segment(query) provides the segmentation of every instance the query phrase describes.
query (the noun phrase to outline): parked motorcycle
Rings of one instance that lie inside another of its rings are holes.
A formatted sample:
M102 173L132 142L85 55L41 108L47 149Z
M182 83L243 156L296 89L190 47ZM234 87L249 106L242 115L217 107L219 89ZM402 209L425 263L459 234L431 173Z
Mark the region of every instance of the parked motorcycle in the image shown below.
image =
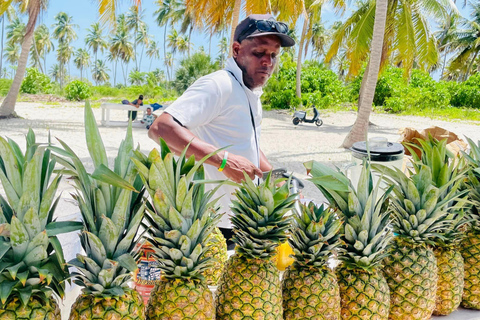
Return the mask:
M307 113L304 111L295 111L293 116L293 120L292 121L294 125L298 125L300 122L311 123L315 123L318 127L322 125L323 124L323 120L319 118L319 113L315 106L313 104L313 109L314 115L312 119L307 119Z

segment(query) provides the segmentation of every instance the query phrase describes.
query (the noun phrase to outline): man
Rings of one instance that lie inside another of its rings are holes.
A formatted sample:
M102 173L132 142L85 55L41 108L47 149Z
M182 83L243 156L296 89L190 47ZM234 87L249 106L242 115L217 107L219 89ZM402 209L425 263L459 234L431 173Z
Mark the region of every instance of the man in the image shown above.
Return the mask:
M129 102L128 100L124 100L123 99L122 104L127 104L136 107L137 109L141 106L143 106L143 95L139 95L138 99L136 99L131 102ZM132 118L132 121L136 120L137 115L137 111L128 111L128 117L129 119Z
M191 140L187 155L194 154L198 160L220 148L230 146L225 150L209 158L205 167L207 179L220 180L227 178L239 182L244 179L243 171L252 179L256 176L261 177L263 172L271 171L272 167L259 147L262 110L260 99L263 87L272 74L278 59L281 47L289 47L294 45L295 41L287 35L288 26L275 20L273 16L269 15L250 15L236 27L232 47L233 57L227 60L225 69L200 78L191 86L153 123L149 131L149 137L158 142L161 136L175 153L180 153ZM229 211L230 197L235 188L224 186L219 191L219 196L224 194L220 202L223 211ZM231 236L231 226L228 216L224 215L219 225L220 229L228 240Z

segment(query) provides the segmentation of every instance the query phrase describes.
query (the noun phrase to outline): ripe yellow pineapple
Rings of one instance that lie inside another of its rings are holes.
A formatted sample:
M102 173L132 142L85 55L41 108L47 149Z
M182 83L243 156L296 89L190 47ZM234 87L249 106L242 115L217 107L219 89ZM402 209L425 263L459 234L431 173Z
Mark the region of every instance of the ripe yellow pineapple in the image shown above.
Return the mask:
M207 285L204 275L206 270L211 269L215 262L214 257L206 257L206 253L209 249L209 237L221 217L216 210L216 200L211 200L217 188L206 192L204 184L195 182L205 178L202 164L209 156L196 163L194 155L185 159L186 149L176 161L174 155L163 140L161 140L161 153L156 149L151 151L148 158L139 153L133 160L153 201L148 207L153 209L147 211L145 225L148 233L147 240L152 246L154 258L158 260L162 278L157 283L151 294L147 308L147 319L181 319L185 320L204 319L215 319L214 301L213 296Z
M205 276L207 285L212 286L216 286L222 273L224 269L225 264L228 258L227 251L227 247L226 240L221 231L216 227L207 239L207 246L211 246L210 247L205 254L205 257L213 257L213 263L211 267L205 270L204 275Z
M286 269L282 281L284 320L306 320L311 319L340 320L340 296L338 283L334 272L327 264L328 259L332 256L333 251L340 245L340 237L341 221L334 214L330 208L316 207L313 202L307 205L300 205L302 212L296 212L292 229L292 233L289 243L293 249L294 263Z
M460 243L464 237L463 226L466 222L464 218L464 199L446 202L442 210L449 212L444 230L434 242L434 254L437 260L438 278L436 300L433 315L448 315L457 309L461 303L464 281L463 277L464 269L464 262L460 252ZM413 156L413 172L419 172L424 165L430 167L432 174L432 182L434 186L442 189L438 196L438 201L453 197L466 197L467 190L460 190L465 174L464 162L450 154L446 147L447 140L438 141L430 135L428 139L417 139L416 148L420 150L420 157L409 144L407 147Z
M61 320L60 310L55 299L64 297L65 281L69 276L64 260L62 248L56 236L62 233L81 229L81 223L69 221L54 221L53 216L58 200L55 196L61 177L57 176L52 180L52 173L56 163L48 149L36 143L33 131L29 129L25 155L13 140L6 140L0 136L0 181L5 198L0 194L0 319L5 320L27 319L40 320Z
M344 244L339 253L340 264L337 268L336 272L340 289L341 305L341 318L354 320L388 319L390 304L389 288L382 272L382 261L387 255L386 248L392 238L392 234L388 227L389 214L387 196L391 190L387 190L381 197L377 196L379 192L379 185L373 187L373 179L368 162L364 161L358 185L354 187L344 174L314 161L305 164L312 177L311 181L316 185L335 208L344 221L344 230L341 238Z
M389 182L394 185L392 200L393 219L392 224L396 236L389 251L390 255L384 259L384 272L390 288L391 302L390 319L394 320L417 319L421 320L430 318L435 308L438 274L437 262L432 247L437 239L450 228L452 218L444 208L450 201L456 200L457 195L447 195L440 201L439 196L450 186L447 184L440 188L435 187L432 177L432 171L428 166L419 165L418 171L413 173L408 177L398 169L393 170L383 166L375 166L375 169L385 174Z
M470 169L468 173L467 183L469 192L469 200L473 202L473 205L468 213L468 217L471 221L467 228L466 237L460 246L462 255L464 259L465 277L462 306L468 308L480 310L480 141L475 144L471 139L467 139L470 145L471 151L469 155L465 154L464 155L468 162Z
M282 300L282 295L279 272L274 263L273 258L276 248L282 242L286 240L286 232L290 224L285 214L293 205L294 195L289 195L288 185L286 184L279 188L275 186L270 174L266 180L257 187L247 175L235 193L237 199L231 203L233 215L231 219L234 229L233 241L237 244L234 255L228 260L218 285L216 309L217 320L264 319L283 319Z
M64 142L60 141L64 149L54 149L59 153L61 162L71 174L76 187L74 198L78 203L83 219L83 230L80 235L81 243L86 255L79 254L68 263L77 269L72 274L75 283L83 288L72 307L69 320L109 319L126 320L141 320L145 318L143 301L139 293L128 286L137 267L133 251L138 242L137 232L143 218L145 207L143 200L144 189L141 180L130 159L133 155L134 148L131 123L128 127L126 137L119 148L113 171L109 169L107 155L89 102L85 104L85 127L87 146L95 168L93 174L88 174L81 160Z

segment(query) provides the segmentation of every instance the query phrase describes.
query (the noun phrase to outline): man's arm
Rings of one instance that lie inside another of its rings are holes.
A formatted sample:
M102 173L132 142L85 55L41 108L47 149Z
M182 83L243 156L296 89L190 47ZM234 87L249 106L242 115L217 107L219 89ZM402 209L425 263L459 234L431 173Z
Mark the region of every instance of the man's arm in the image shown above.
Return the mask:
M168 113L165 112L157 118L150 128L148 133L149 137L158 143L160 137L164 139L170 149L178 155L190 143L189 149L187 151L187 156L195 155L196 160L199 160L205 156L217 150L215 146L209 144L195 136L191 131L181 125ZM244 178L243 174L244 170L252 179L256 176L261 177L263 172L247 159L241 156L229 153L227 163L223 171L222 171L226 177L236 182L240 182ZM206 163L216 167L220 167L225 153L225 150L209 158Z
M262 172L268 172L273 169L273 166L270 164L262 150L260 150L260 168Z

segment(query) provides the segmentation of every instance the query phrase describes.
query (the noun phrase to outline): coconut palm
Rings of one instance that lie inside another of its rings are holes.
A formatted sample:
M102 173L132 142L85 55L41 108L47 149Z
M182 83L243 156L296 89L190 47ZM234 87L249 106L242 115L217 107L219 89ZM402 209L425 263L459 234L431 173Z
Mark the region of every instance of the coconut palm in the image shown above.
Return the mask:
M178 33L176 29L171 29L171 30L167 37L167 45L169 49L171 49L172 58L174 61L175 56L175 52L176 53L178 49L179 39L180 35Z
M444 54L443 55L442 69L441 72L440 77L443 78L445 69L447 56L453 52L454 48L453 44L458 38L458 31L459 15L452 13L447 19L440 22L439 30L434 33L437 40L437 47L439 52Z
M102 60L98 60L95 62L95 66L96 67L92 68L92 78L97 82L103 83L107 82L110 78L109 74L108 73L110 70Z
M225 37L223 37L220 41L218 45L219 53L218 51L219 55L218 59L220 63L220 67L223 68L229 51L228 46L227 38Z
M50 37L50 32L48 28L45 24L41 24L36 30L34 34L34 42L36 46L38 52L39 58L43 58L43 69L45 72L47 71L46 66L46 57L48 53L54 50L54 45Z
M191 43L189 38L185 35L186 36L180 36L180 34L177 38L177 43L176 45L178 52L183 54L188 53L191 47L192 47L192 43Z
M107 42L104 38L103 34L103 30L99 22L92 24L90 29L87 29L87 35L85 39L85 43L89 49L92 49L93 53L95 56L95 61L99 60L98 59L98 51L99 51L103 52L104 50L107 46Z
M146 25L142 25L144 26L139 27L135 38L135 44L140 44L142 47L142 49L139 56L137 68L141 68L142 60L144 53L146 47L147 49L150 42L151 37L148 33L148 26ZM137 56L137 54L134 55Z
M377 0L376 2L374 18L373 35L370 47L370 53L368 65L363 78L359 97L357 118L351 130L343 142L342 147L349 148L357 141L366 140L366 133L368 132L369 118L372 109L372 105L379 72L384 41L385 30L387 19L387 15L389 0Z
M166 55L165 60L164 58L164 63L166 67L167 71L167 76L169 81L171 81L171 73L173 73L173 62L174 62L173 58L173 54L170 52L169 51Z
M438 61L439 57L436 45L436 41L428 21L433 19L439 21L447 19L450 13L459 11L451 0L414 0L410 1L398 0L390 0L388 8L381 63L381 68L391 63L402 66L407 77L414 65L425 70L430 70ZM350 61L349 75L356 76L367 58L373 33L373 24L375 12L375 1L358 1L358 7L333 36L333 42L326 56L327 63L335 55L342 46L347 50L347 57Z
M5 48L4 56L3 56L6 60L6 61L12 65L18 64L17 63L18 61L20 56L19 53L20 46L17 44L8 42L6 47Z
M73 17L64 12L59 12L54 18L56 22L53 26L54 28L53 33L53 38L58 40L59 44L62 43L69 43L72 41L77 39L77 35L74 28L78 28L78 25L72 23Z
M60 79L60 87L63 87L63 84L65 79L66 73L62 71L66 71L66 67L69 63L73 54L73 47L72 47L67 43L60 43L57 49L57 60L60 64L62 73Z
M16 17L16 13L13 7L9 7L3 14L0 14L1 29L0 56L0 78L2 78L2 74L6 74L6 72L3 72L3 58L4 46L5 26L5 22L6 18L10 24Z
M144 16L144 12L140 10L137 6L131 6L127 14L125 15L125 19L126 25L129 30L134 30L134 34L135 40L133 44L134 50L133 60L135 61L135 66L136 70L139 70L139 67L137 57L137 45L138 43L136 37L137 39L138 30L146 27L145 23L143 21Z
M312 23L312 27L309 31L311 34L309 38L310 39L310 43L312 47L312 55L318 59L326 53L326 49L329 39L329 35L328 31L322 23L318 22L319 23ZM305 47L305 54L306 56L308 47Z
M456 55L452 58L449 69L460 69L463 73L463 81L467 80L473 69L472 68L476 60L480 53L480 3L476 2L469 2L472 9L472 20L469 20L464 23L464 29L460 30L456 33L457 39L452 43L456 48Z
M46 2L43 0L8 0L1 3L0 8L0 15L3 14L12 3L19 4L24 4L19 8L23 12L28 12L28 19L23 40L21 47L21 53L19 57L14 79L8 93L0 107L0 117L15 116L14 110L15 104L26 69L30 47L39 13L45 6Z
M116 84L116 77L117 69L118 55L114 52L109 52L107 55L107 60L113 64L113 85L115 88Z
M136 70L132 70L129 75L129 81L131 85L134 85L139 86L143 85L145 81L146 75L144 72L141 72Z
M7 29L6 36L8 44L9 43L21 44L23 41L25 36L26 26L18 17L12 21L11 24L8 25L6 29Z
M157 42L153 41L150 41L148 48L146 52L146 55L150 58L149 71L151 70L151 66L154 59L159 59L160 55L160 50L157 46Z
M81 75L81 80L83 80L83 70L89 66L90 62L90 56L87 50L80 48L75 52L75 54L74 63L77 68L80 69Z
M62 72L61 68L59 64L55 64L51 66L49 73L49 75L55 82L59 82L61 77Z
M169 24L172 25L181 18L178 14L178 9L181 5L181 2L178 0L157 0L158 8L154 13L157 23L160 27L164 27L164 59L167 60L167 53L166 49L167 41L167 28Z
M133 46L129 39L128 32L124 28L120 28L122 29L117 30L116 34L112 38L110 44L110 51L114 54L123 62L122 66L122 70L124 78L124 84L126 85L127 80L128 68L128 64L134 56Z

